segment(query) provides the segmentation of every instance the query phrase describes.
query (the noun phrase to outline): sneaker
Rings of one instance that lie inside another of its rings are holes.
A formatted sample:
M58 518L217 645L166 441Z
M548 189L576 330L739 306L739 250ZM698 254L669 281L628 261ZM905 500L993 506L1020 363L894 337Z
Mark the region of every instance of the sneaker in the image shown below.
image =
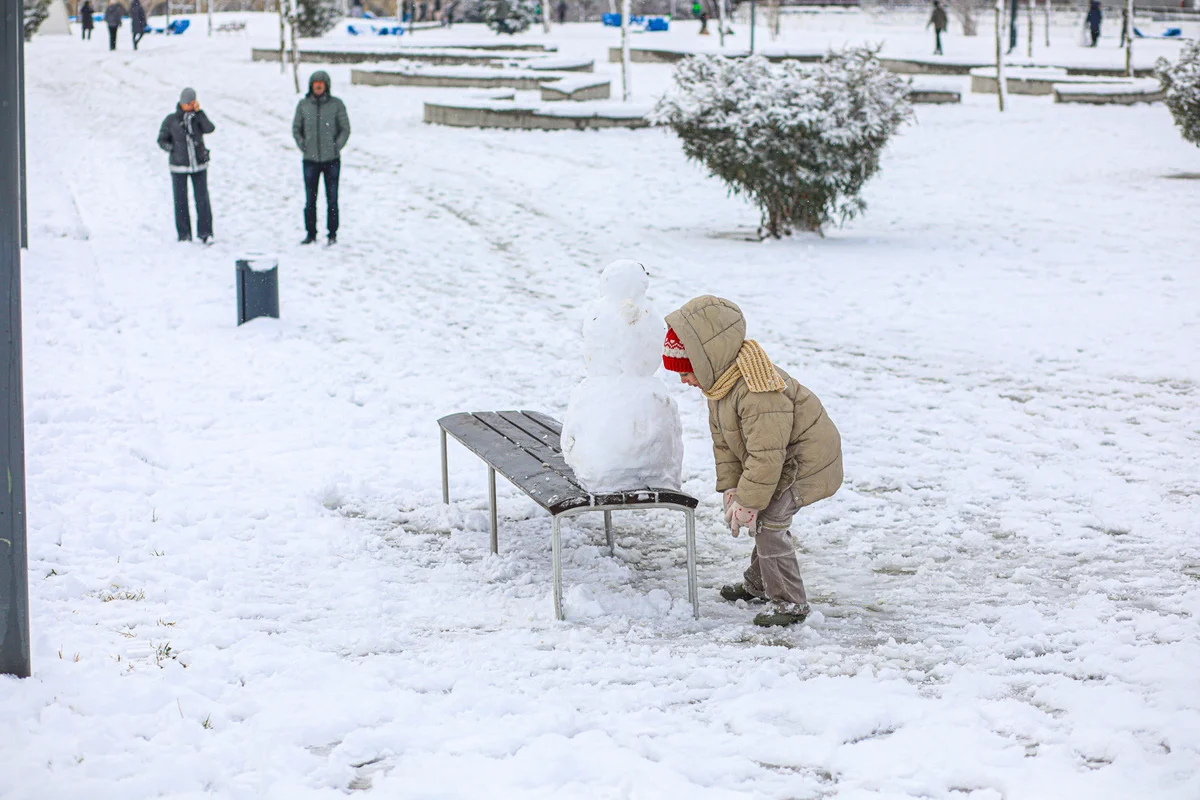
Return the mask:
M753 594L746 589L744 583L739 583L723 586L720 590L719 594L725 600L731 602L736 602L742 600L749 602L760 601L761 603L761 598Z
M762 627L771 627L776 626L785 627L804 622L810 612L808 605L786 604L776 603L770 611L759 613L753 620L755 625Z
M305 239L301 241L300 245L308 245L313 243L317 240L315 234L308 234Z

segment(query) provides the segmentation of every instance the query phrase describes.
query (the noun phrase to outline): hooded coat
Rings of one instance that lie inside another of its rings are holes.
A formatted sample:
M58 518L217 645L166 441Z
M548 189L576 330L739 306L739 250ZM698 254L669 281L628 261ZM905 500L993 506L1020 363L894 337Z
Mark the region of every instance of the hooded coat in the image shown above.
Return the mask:
M319 70L311 75L307 94L297 105L293 123L293 137L305 161L320 162L331 162L339 159L341 150L349 139L351 130L347 113L343 101L331 95L331 83L327 72ZM313 94L312 87L316 81L324 82L326 89L320 96Z
M83 29L91 31L94 27L94 19L93 21L94 8L91 3L85 0L78 13L78 17Z
M104 17L107 26L111 28L117 28L121 27L123 18L126 14L126 9L120 2L111 2L106 7Z
M144 34L147 28L147 17L145 9L139 0L132 0L129 9L129 14L131 22L131 29L134 34Z
M736 487L738 503L760 511L794 485L798 502L804 507L834 494L842 483L843 475L840 434L816 396L781 369L775 368L786 385L783 391L751 392L744 378L739 378L733 388L719 400L709 400L709 421L716 464L718 493ZM737 304L710 295L693 299L665 319L682 342L698 382L707 393L722 375L734 364L745 340L746 322Z

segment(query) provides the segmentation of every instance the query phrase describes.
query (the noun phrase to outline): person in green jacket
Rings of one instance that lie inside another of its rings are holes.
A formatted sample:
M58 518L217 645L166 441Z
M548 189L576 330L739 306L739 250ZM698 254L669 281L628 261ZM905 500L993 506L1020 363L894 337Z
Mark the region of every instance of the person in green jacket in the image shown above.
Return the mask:
M340 170L340 155L349 138L351 131L349 119L343 102L332 95L329 74L319 69L310 76L307 95L298 102L293 122L293 136L297 146L302 152L306 200L304 213L306 237L301 243L306 245L315 242L317 235L317 220L316 201L319 182L324 177L327 211L328 244L336 243L339 220L338 213L338 193Z

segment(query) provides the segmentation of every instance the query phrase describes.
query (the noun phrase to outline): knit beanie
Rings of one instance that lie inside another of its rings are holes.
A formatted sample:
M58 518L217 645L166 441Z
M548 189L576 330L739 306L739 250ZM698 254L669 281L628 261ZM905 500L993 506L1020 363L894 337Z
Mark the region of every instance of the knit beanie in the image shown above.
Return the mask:
M690 373L695 371L687 355L685 348L673 329L669 328L664 343L663 362L665 368L670 371L680 373Z
M189 87L190 88L184 88L181 93L179 103L182 105L190 104L196 100L196 94L195 90Z

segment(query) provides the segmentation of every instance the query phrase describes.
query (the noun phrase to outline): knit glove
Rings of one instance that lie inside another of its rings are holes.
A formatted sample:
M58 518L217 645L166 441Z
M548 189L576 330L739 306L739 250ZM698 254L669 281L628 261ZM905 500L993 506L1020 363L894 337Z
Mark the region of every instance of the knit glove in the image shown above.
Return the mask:
M736 488L727 489L723 494L723 509L725 516L726 523L729 524L731 520L731 514L730 510L732 505L735 501L736 495Z
M757 526L758 510L743 507L738 501L734 500L730 506L727 516L731 532L734 537L738 537L741 528L746 527L750 536L755 536L757 532Z

